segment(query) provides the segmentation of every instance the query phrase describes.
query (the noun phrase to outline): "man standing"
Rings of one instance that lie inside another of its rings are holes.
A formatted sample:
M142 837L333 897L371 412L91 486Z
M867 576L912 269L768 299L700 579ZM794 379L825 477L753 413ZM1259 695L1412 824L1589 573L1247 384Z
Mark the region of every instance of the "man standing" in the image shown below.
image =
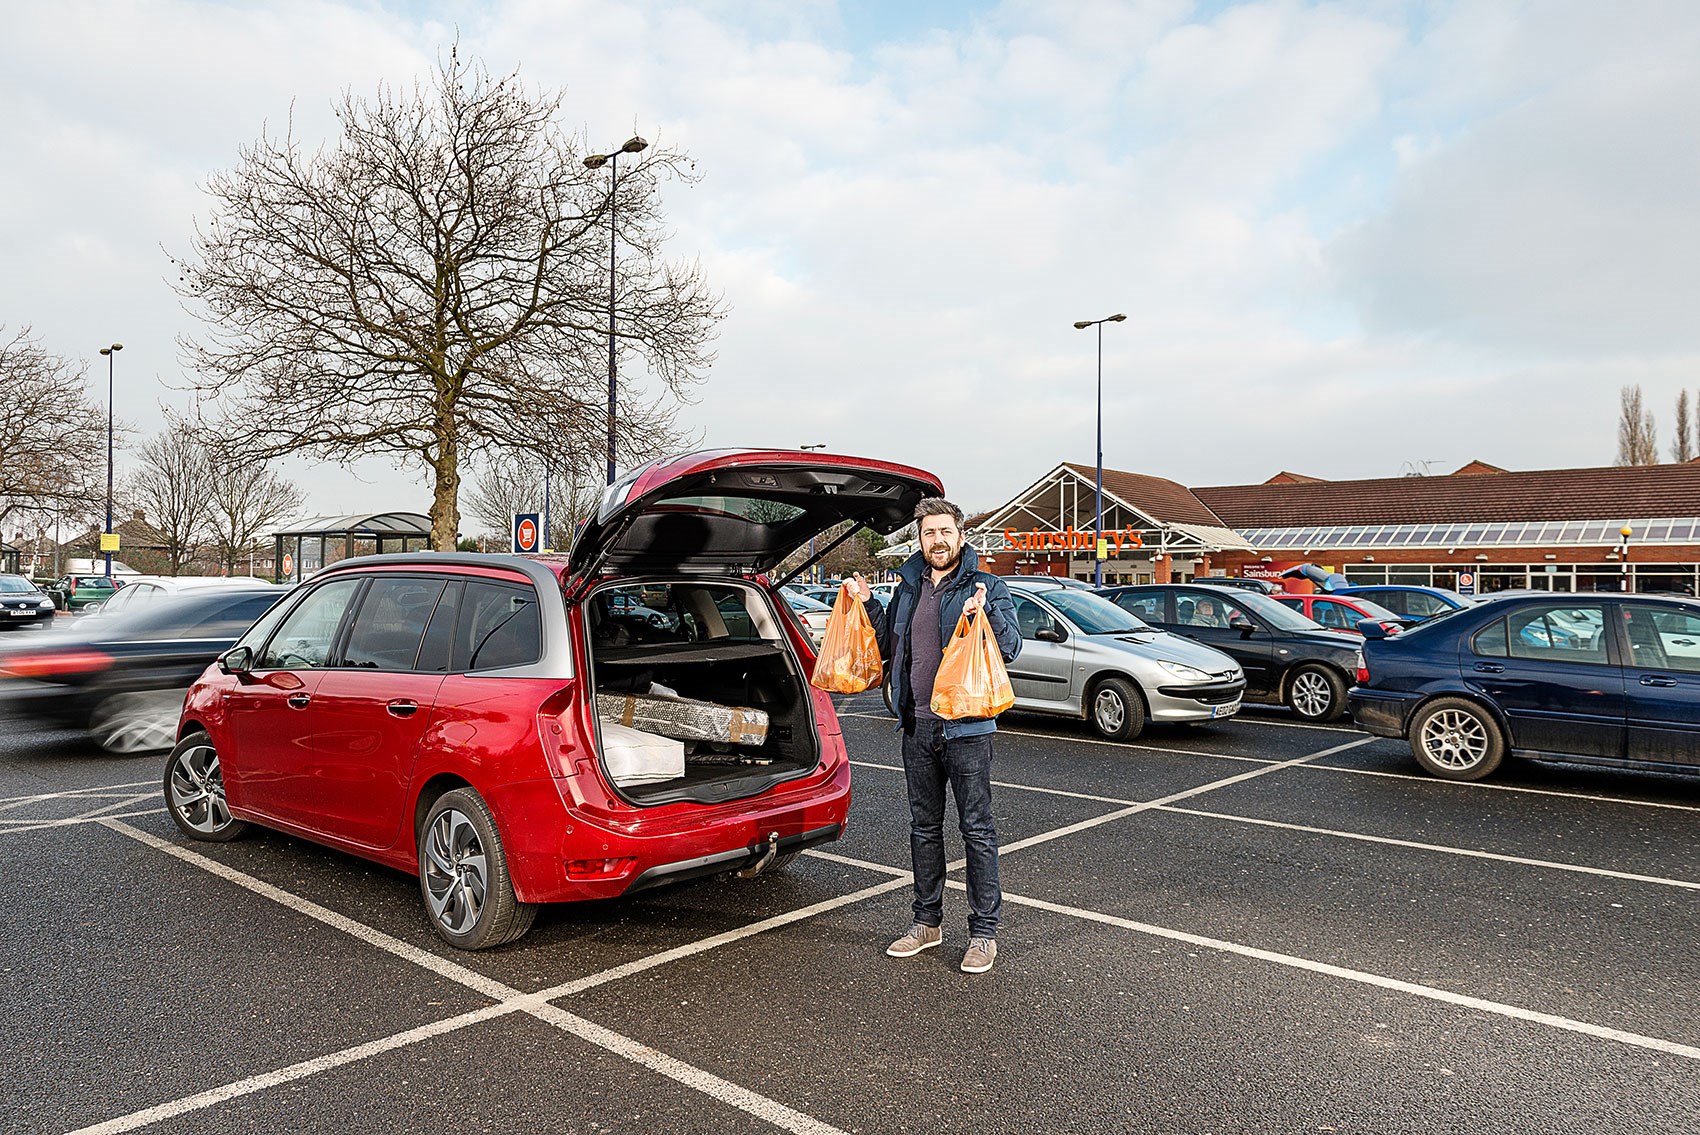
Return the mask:
M944 649L962 612L987 619L1006 663L1016 657L1022 643L1007 586L996 576L977 569L977 553L965 544L963 512L948 500L929 497L915 507L920 549L899 570L900 580L888 609L877 602L860 573L851 582L873 623L890 676L892 697L902 731L902 753L911 814L911 847L914 876L913 926L886 950L892 957L910 957L941 944L945 869L943 821L946 784L954 798L967 854L967 883L970 909L969 945L960 967L966 973L983 973L993 967L1001 909L997 840L991 808L991 771L994 718L945 720L931 711L930 701Z

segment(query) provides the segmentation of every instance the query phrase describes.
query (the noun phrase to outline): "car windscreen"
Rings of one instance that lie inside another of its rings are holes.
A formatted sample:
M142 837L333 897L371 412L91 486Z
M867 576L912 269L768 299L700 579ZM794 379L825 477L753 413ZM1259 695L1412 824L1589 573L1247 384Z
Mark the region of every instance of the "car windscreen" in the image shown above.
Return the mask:
M1066 617L1085 634L1124 634L1151 629L1134 615L1101 596L1084 590L1063 587L1039 593L1043 599Z
M34 593L37 589L25 578L14 576L0 576L0 593L17 594L25 594Z
M1361 617L1398 621L1401 617L1388 609L1367 599L1354 597L1352 603L1361 613Z
M1243 606L1277 629L1298 632L1314 631L1326 629L1318 623L1296 612L1277 600L1258 592L1235 590L1233 601Z

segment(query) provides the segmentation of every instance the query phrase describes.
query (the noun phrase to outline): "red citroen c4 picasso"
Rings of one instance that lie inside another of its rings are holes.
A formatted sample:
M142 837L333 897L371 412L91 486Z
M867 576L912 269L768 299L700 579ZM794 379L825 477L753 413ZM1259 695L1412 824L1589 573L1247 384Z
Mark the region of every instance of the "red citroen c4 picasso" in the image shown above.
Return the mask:
M917 500L943 491L932 474L882 461L791 451L713 451L653 462L614 484L565 558L426 553L361 557L335 563L268 612L190 690L163 778L169 812L186 836L227 841L257 823L416 873L430 924L450 944L472 950L511 942L528 930L539 903L607 897L708 873L769 871L842 834L850 798L850 769L831 700L806 682L814 660L808 636L764 574L830 527L847 520L888 534L910 521Z

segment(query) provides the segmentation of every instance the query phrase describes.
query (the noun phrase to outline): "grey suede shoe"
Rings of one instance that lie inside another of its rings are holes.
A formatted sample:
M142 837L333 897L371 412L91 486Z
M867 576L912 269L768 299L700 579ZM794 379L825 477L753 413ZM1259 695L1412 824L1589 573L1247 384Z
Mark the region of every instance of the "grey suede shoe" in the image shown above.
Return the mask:
M940 927L929 927L915 922L904 936L892 943L886 951L889 956L901 958L911 957L927 949L939 946L942 942L942 931Z
M974 974L986 972L992 968L997 954L997 946L995 938L975 937L971 941L960 967L963 972Z

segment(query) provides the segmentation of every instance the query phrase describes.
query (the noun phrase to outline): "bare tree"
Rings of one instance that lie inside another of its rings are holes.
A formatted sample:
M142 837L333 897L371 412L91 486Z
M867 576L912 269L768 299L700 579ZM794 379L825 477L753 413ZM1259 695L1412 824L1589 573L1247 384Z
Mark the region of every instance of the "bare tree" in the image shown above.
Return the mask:
M60 517L71 523L87 517L104 492L105 446L104 415L91 403L84 386L85 366L48 353L33 340L27 326L8 339L0 338L0 528L17 512Z
M1691 428L1689 393L1685 389L1679 392L1676 402L1674 431L1676 436L1672 448L1672 457L1677 462L1688 462L1695 456Z
M192 425L167 413L167 428L146 442L139 450L139 463L128 483L131 494L164 537L164 552L172 577L181 574L200 548L211 524L215 477L206 448Z
M1643 410L1641 388L1637 385L1622 386L1617 458L1615 463L1621 466L1658 464L1658 455L1655 420L1651 412Z
M208 180L214 215L197 233L192 257L177 260L180 293L206 320L205 334L182 345L201 390L223 394L230 408L226 435L256 456L302 451L340 462L379 453L423 466L433 478L432 545L445 550L455 546L462 456L512 441L516 420L529 417L564 451L594 453L606 445L611 228L618 228L615 327L621 347L641 358L660 396L637 397L640 381L624 382L616 433L629 441L671 426L677 403L713 361L706 347L724 311L695 264L667 263L659 186L665 179L696 179L686 155L661 145L622 155L617 186L608 169L587 168L581 146L557 127L561 94L528 91L515 73L499 78L451 53L423 86L404 94L383 87L370 102L347 93L336 107L341 136L318 152L305 153L289 130L244 148L236 168Z
M270 472L263 461L233 457L221 451L214 451L213 462L215 470L208 522L210 543L224 569L233 575L240 560L254 554L257 545L266 528L296 513L302 506L302 496L293 484Z

